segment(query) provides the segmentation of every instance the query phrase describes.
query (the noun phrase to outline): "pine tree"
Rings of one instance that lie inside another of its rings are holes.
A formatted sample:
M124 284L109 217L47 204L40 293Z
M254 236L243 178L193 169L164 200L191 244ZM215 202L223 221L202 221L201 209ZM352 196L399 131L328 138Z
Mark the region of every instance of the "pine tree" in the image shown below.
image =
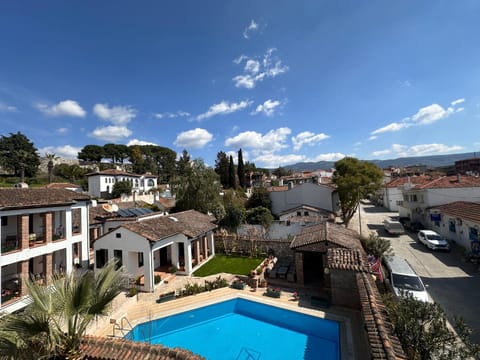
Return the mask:
M238 152L238 158L237 171L239 182L239 186L243 189L245 189L245 167L243 161L242 149L241 148Z
M229 170L228 175L229 173L229 187L233 189L236 189L237 186L236 181L235 168L232 155L231 157L230 155L229 162Z

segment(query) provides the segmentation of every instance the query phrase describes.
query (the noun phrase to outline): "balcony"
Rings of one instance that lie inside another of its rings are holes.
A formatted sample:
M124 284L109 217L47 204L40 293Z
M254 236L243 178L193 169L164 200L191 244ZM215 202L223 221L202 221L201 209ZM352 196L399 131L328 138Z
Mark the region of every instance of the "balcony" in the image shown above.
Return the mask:
M16 235L7 235L1 242L1 250L2 254L3 254L15 251L20 250L20 243Z

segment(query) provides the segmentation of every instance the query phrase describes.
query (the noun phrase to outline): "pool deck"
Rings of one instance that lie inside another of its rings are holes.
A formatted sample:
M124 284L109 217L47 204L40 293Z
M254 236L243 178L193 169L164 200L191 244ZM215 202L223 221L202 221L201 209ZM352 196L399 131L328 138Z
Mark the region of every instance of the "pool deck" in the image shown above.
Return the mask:
M309 297L301 292L299 301L293 300L292 292L282 291L280 299L263 296L265 288L259 288L255 291L247 286L244 290L237 290L228 287L158 303L156 301L159 295L183 288L186 283L202 283L206 280L212 280L219 276L231 282L236 276L224 273L205 278L178 276L171 280L158 286L154 293L140 293L136 296L128 297L122 293L114 300L110 316L94 321L87 330L87 334L96 336L109 337L115 336L122 337L138 324L158 318L193 309L202 306L234 298L239 297L303 313L336 321L340 323L341 335L342 360L359 359L367 359L366 338L359 336L364 331L361 325L360 314L350 310L334 307L323 309L311 306Z

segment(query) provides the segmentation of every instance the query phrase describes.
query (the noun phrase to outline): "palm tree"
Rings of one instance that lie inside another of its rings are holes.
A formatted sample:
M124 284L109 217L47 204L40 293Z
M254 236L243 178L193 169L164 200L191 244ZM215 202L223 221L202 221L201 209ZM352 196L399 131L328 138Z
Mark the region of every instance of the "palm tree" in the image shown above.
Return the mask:
M71 272L65 278L54 276L51 280L51 286L43 286L29 280L25 280L31 297L33 301L22 313L8 315L0 320L0 359L74 359L78 353L81 340L89 324L98 316L106 316L110 308L109 306L114 299L122 291L122 270L115 270L115 262L109 262L100 272L84 271Z
M49 183L52 183L53 171L54 164L54 160L60 159L54 153L48 154L50 153L46 153L45 156L45 158L49 160L47 165L48 171L48 179Z

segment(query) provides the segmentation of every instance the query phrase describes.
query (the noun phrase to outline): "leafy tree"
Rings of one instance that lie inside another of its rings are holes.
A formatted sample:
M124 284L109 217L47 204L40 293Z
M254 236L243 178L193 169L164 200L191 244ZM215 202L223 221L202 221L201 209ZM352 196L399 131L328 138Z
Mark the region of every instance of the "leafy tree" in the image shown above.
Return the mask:
M236 182L235 167L232 156L229 157L229 161L228 178L229 188L236 189L237 185Z
M215 162L215 172L219 175L221 184L224 188L228 188L230 187L229 180L229 160L225 152L221 151L217 153L217 158Z
M180 176L184 176L188 170L189 165L190 167L190 162L191 160L190 155L185 148L182 153L182 156L178 159L177 164L177 174Z
M246 176L245 172L245 168L243 160L242 148L238 152L238 156L237 173L239 181L239 186L243 189L245 189L245 176Z
M273 171L272 174L273 174L279 178L283 176L291 175L292 173L292 171L291 170L287 170L283 167L279 167Z
M266 188L262 187L257 187L255 188L254 188L252 193L250 197L247 201L245 205L247 209L250 209L258 207L264 207L268 209L271 209L271 200L269 194L269 193Z
M110 262L99 272L85 271L72 272L65 277L53 277L49 287L39 285L32 281L25 280L33 302L22 312L7 315L0 319L0 353L2 359L23 359L27 360L46 359L71 359L78 355L80 343L89 324L99 316L106 316L115 297L121 292L122 276L121 270L115 270L115 262Z
M339 195L341 211L341 215L346 228L357 209L360 199L380 188L383 176L382 170L374 164L351 157L345 157L335 163L335 169L332 181L337 186L337 190Z
M17 132L16 134L10 133L10 136L0 136L0 164L7 170L13 172L15 176L20 176L23 183L24 181L24 177L34 177L38 169L40 162L40 158L34 145L24 134Z
M246 212L244 207L238 204L232 204L225 206L225 217L221 220L220 224L225 227L231 230L236 230L238 226L245 222L246 216Z
M118 181L113 185L112 190L111 197L113 198L117 198L121 196L123 194L130 195L132 191L132 183L129 181Z
M55 165L54 169L53 171L56 176L59 176L73 183L84 177L86 173L87 173L91 170L89 169L85 169L75 164L70 165L68 164L63 163L61 164Z
M78 154L78 159L86 161L88 161L96 163L100 163L102 159L104 156L104 149L102 146L94 145L87 145L82 148L82 149Z
M259 206L248 210L246 214L246 217L247 223L252 224L259 224L265 227L268 227L273 221L273 216L268 208L263 207Z
M142 151L141 146L137 145L133 145L129 147L129 153L128 157L131 163L132 163L133 171L135 173L142 174L146 172L145 167L145 160L144 155Z
M168 183L171 178L175 175L176 161L177 156L176 152L166 147L154 146L152 153L153 160L157 171L152 171L152 173L157 174L158 178L161 183Z
M375 256L376 259L380 258L381 259L389 255L393 255L393 250L391 246L390 240L382 238L377 235L372 233L368 238L362 239L362 242L367 253L367 254Z
M192 209L205 213L212 212L216 210L222 203L220 194L221 190L219 178L213 169L207 167L201 159L197 159L193 161L191 166L184 176L178 176L174 177L171 183L172 192L176 197L176 210L180 211Z
M406 295L394 300L391 295L384 298L384 302L386 306L389 317L391 321L408 359L415 360L443 360L466 359L476 359L480 354L480 345L472 343L469 338L472 331L466 325L462 319L455 319L455 326L456 335L447 324L447 319L445 314L439 305L435 303L423 302L416 299L410 294L404 294Z
M47 153L46 152L45 157L48 161L47 167L48 171L48 182L51 183L52 183L53 179L53 175L54 161L60 158L56 156L56 155L52 153L52 154Z

